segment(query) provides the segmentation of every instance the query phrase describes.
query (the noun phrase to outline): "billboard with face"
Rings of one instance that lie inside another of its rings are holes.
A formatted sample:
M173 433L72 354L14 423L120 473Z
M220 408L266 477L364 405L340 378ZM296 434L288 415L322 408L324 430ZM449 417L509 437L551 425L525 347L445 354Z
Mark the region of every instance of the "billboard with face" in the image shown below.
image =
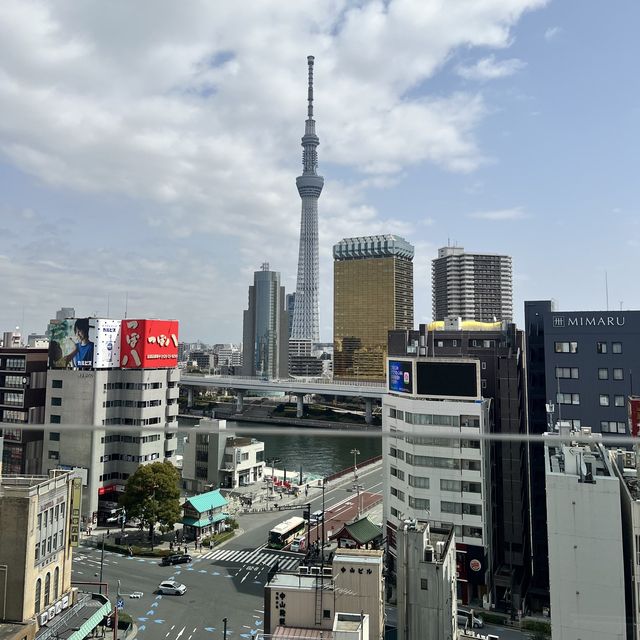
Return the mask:
M53 369L67 368L72 369L113 368L119 367L120 343L120 320L89 318L73 318L56 321L51 321L48 328L49 346L49 367Z
M177 366L178 358L178 322L173 320L160 320L141 319L137 320L123 320L121 331L121 356L120 365L124 368L171 368Z

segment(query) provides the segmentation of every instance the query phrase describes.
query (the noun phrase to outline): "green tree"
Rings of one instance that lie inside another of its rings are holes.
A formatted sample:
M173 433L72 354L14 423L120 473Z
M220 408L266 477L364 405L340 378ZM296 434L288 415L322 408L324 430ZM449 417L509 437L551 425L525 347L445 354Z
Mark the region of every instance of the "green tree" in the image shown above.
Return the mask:
M128 478L124 494L120 500L121 505L126 509L127 517L137 518L142 522L143 526L148 527L153 548L153 532L157 523L165 530L170 530L181 517L179 481L179 474L176 468L169 462L157 462L141 466Z

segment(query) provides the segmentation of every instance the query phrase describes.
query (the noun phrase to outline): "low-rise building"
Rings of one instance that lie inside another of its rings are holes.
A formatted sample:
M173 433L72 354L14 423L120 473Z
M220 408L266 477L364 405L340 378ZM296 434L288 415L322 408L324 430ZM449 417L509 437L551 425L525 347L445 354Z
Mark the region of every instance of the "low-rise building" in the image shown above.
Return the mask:
M0 483L0 637L17 636L21 639L34 637L38 640L61 638L69 640L80 640L93 631L112 610L107 598L99 594L80 594L71 586L72 549L78 545L81 496L81 481L68 472L52 472L51 476L2 476Z
M440 528L430 527L428 523L410 520L397 533L397 588L398 640L411 640L415 638L437 638L441 640L455 640L457 636L456 562L455 534L452 527Z
M599 640L603 639L622 640L626 639L625 618L625 599L622 530L620 503L620 483L614 472L609 455L597 437L584 427L577 433L561 425L559 434L546 434L545 455L546 494L552 636L553 640ZM582 436L591 436L592 440L582 443L574 442L571 438L576 433Z
M375 524L366 516L351 523L347 523L339 530L330 536L330 540L336 541L339 548L353 548L378 549L382 547L383 541L383 528Z
M189 498L182 506L183 514L182 522L185 539L200 541L205 538L219 533L223 528L223 523L228 517L226 510L228 502L218 489Z
M183 485L186 490L200 492L211 486L232 489L262 481L265 467L264 454L264 443L253 438L227 436L224 432L226 421L204 419L188 433L184 443L183 464Z
M276 633L277 628L299 627L325 633L333 631L336 612L368 615L369 619L369 637L373 640L378 640L384 637L384 597L383 550L337 549L328 562L319 566L300 566L298 574L279 572L272 575L265 587L264 628L266 635Z

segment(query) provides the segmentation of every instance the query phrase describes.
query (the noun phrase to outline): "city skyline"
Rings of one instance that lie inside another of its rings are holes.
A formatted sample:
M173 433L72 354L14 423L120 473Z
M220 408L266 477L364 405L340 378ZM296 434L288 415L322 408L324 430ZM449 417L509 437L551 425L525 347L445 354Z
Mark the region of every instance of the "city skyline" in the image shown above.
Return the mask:
M638 89L630 81L637 47L632 30L640 9L628 1L619 12L604 14L593 4L582 5L579 14L558 2L523 0L513 3L474 3L463 15L405 2L284 6L256 9L248 15L222 8L196 7L181 12L169 3L155 5L151 30L145 6L111 8L109 15L94 6L50 6L42 2L5 2L0 9L0 100L5 118L0 127L0 278L6 303L0 311L0 331L20 325L24 334L43 331L50 314L63 303L77 308L79 315L123 316L127 297L129 315L180 318L185 341L239 342L247 282L260 263L267 260L282 276L287 293L295 290L300 203L292 181L299 172L300 67L309 52L316 56L316 113L322 124L324 191L319 233L321 340L331 339L332 245L343 237L396 232L415 245L415 324L431 319L430 261L449 238L473 252L505 253L514 259L514 317L522 325L524 300L556 298L562 308L606 308L605 271L608 275L609 309L640 307L630 268L640 236L637 214L637 189L631 176L637 142Z

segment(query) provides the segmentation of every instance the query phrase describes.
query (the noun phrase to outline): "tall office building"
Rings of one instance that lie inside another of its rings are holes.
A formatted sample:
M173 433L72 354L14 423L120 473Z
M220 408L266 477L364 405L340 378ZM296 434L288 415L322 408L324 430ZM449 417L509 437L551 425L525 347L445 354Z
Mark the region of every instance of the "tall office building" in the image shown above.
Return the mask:
M268 263L263 263L261 270L254 273L254 284L249 287L249 296L248 309L244 312L243 335L243 365L242 374L246 376L259 376L271 379L288 377L288 316L285 306L285 288L280 286L280 272L270 271Z
M434 320L443 320L447 317L460 317L465 320L476 320L486 322L497 320L511 320L513 316L512 261L511 256L492 254L464 253L464 247L452 247L448 246L438 249L438 257L432 261L432 311Z
M295 292L286 294L286 308L288 315L288 334L289 338L291 338L293 323L293 318L295 307Z
M298 267L294 314L290 337L297 339L306 339L315 342L319 342L319 317L318 300L319 278L318 235L318 201L325 180L317 174L319 138L316 134L313 116L313 76L314 56L308 56L308 115L305 125L305 133L302 139L303 153L303 174L296 179L297 188L302 201L301 224Z
M80 318L51 322L49 329L50 340L45 413L45 424L49 425L43 444L43 473L55 469L75 469L83 480L82 516L100 518L100 513L112 509L124 491L126 480L142 464L155 461L175 461L177 442L176 434L164 428L177 426L178 402L180 372L178 368L178 322L169 320ZM85 430L71 427L80 425L90 427Z
M543 433L559 422L567 424L573 428L590 427L594 433L629 435L627 397L637 392L637 375L633 389L634 372L640 359L640 311L557 311L550 300L525 302L525 324L526 328L529 428L534 435ZM529 596L539 597L543 606L548 602L549 576L546 560L547 554L544 449L540 443L530 443L533 578Z
M334 377L358 379L384 379L387 348L388 331L394 329L409 329L413 327L413 265L414 247L401 237L393 235L378 235L343 239L333 247L334 265Z
M415 331L394 331L389 334L389 357L405 357L416 353L437 358L467 357L480 360L480 385L482 397L491 401L492 410L491 432L502 435L511 435L513 439L497 439L489 444L492 517L492 565L490 569L493 575L491 599L497 610L511 613L522 609L530 578L530 527L528 449L524 436L528 433L524 333L512 323L484 323L454 319L422 325Z

